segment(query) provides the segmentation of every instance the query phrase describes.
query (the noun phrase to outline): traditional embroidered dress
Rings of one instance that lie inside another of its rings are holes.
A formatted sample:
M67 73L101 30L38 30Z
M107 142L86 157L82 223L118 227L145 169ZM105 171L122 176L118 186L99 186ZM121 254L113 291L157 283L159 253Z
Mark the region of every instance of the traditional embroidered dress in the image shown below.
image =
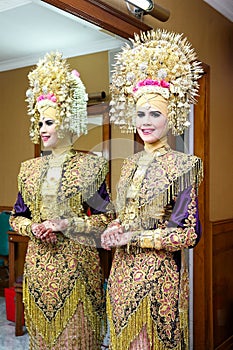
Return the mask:
M198 215L197 198L197 190L202 177L202 164L199 158L174 151L165 146L150 154L143 151L136 154L124 162L118 188L117 207L121 223L126 231L134 231L134 235L128 247L124 246L116 249L108 284L107 307L111 333L111 350L143 350L188 349L188 273L185 264L185 248L192 247L199 241L201 231ZM154 243L154 236L157 232L161 235L162 249L156 251Z
M18 198L11 219L11 224L19 233L30 237L26 258L24 273L23 297L25 308L26 325L30 336L30 350L58 349L93 350L100 349L102 336L104 330L105 316L99 256L96 246L96 238L103 231L110 219L108 212L109 197L105 183L105 178L107 171L107 163L105 159L92 155L73 151L69 152L61 156L59 161L51 155L30 160L22 163L18 178L19 188ZM68 218L70 225L64 232L57 233L57 244L43 242L31 233L31 223L39 223L51 218ZM87 217L86 213L90 208L92 215Z

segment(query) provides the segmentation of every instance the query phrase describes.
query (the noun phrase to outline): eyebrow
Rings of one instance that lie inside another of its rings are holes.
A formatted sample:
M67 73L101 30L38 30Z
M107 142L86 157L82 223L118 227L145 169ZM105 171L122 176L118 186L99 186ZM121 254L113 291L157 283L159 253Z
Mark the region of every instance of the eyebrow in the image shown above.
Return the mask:
M159 110L153 110L148 112L151 114L154 113L158 113L162 114L163 113ZM146 111L142 110L138 110L137 113L141 113L145 114Z
M49 121L54 121L54 119L45 117L44 117L38 121L42 122L41 121L43 122L46 121L44 122Z

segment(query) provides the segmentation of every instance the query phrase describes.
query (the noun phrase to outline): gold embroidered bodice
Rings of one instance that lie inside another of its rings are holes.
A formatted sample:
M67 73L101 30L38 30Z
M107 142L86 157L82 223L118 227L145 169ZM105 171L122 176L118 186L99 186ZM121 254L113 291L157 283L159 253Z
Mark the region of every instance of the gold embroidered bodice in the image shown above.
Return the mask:
M67 216L71 213L74 215L81 215L83 210L82 203L92 196L99 188L105 179L108 170L108 166L107 162L104 158L72 150L65 155L64 159L60 159L58 165L51 155L32 159L22 163L18 179L19 190L25 203L29 207L34 222L41 222L46 216L48 218L50 207L57 217Z
M124 219L124 226L126 230L132 229L137 230L141 228L141 220L139 220L140 212L138 208L138 199L140 195L140 190L147 171L153 161L158 160L158 158L167 153L167 152L171 148L167 147L163 147L158 150L152 153L143 152L140 158L138 159L135 171L133 175L132 180L129 184L126 194L126 202L127 204L125 208ZM164 209L161 209L156 212L156 218L161 219L164 213ZM155 217L155 210L154 215Z
M59 185L61 181L62 171L64 161L69 157L69 152L65 152L60 155L51 157L49 160L47 172L42 182L41 187L41 219L44 220L56 217L59 215L59 211L57 209L57 199L58 195Z
M123 223L126 230L139 230L142 226L146 229L157 227L157 222L163 217L166 208L170 203L171 198L175 198L179 192L192 185L198 186L202 178L202 169L199 157L193 156L174 151L167 147L163 147L152 153L148 153L144 151L140 152L125 160L122 168L121 177L118 186L117 206L118 216Z

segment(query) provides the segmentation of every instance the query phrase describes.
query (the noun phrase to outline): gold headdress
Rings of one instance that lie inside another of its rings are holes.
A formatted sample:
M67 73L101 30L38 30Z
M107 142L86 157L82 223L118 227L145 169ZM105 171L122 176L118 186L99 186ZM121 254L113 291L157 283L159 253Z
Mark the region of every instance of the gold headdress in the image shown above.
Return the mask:
M182 34L178 34L159 29L155 31L142 32L140 36L136 34L134 40L130 38L133 48L128 43L117 56L110 89L112 98L110 104L110 120L115 124L119 125L122 131L129 132L135 131L135 124L136 112L135 105L139 97L145 94L152 93L161 95L168 101L168 121L174 135L178 135L183 133L185 128L190 124L187 119L190 111L190 103L196 103L199 85L197 81L201 76L203 72L200 62L196 61L196 54L187 39L182 37Z
M28 107L28 113L31 117L30 138L35 143L39 143L39 127L38 123L40 115L40 110L45 106L50 106L56 108L56 121L60 137L63 137L63 131L68 131L75 135L86 134L87 132L87 104L88 96L86 92L85 87L80 78L79 74L76 70L70 71L66 60L62 58L62 54L58 52L45 54L45 57L39 61L36 68L28 74L29 84L30 88L26 92Z

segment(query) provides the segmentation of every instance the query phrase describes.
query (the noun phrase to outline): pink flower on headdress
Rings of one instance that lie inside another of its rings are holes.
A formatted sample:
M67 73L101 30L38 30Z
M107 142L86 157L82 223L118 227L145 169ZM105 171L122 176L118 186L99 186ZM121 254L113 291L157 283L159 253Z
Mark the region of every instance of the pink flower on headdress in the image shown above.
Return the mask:
M71 73L76 77L80 77L80 73L76 70L74 68L74 71L73 69Z
M158 81L160 80L144 79L146 80L139 81L133 89L133 93L134 92L138 91L139 88L145 86L159 86L165 88L169 88L170 84L164 80Z
M164 88L169 88L170 86L170 84L164 80L161 80L160 82L160 86Z
M47 93L49 94L44 94L40 95L37 99L37 102L39 102L43 100L47 100L46 99L51 101L55 103L57 100L56 96L52 93Z

